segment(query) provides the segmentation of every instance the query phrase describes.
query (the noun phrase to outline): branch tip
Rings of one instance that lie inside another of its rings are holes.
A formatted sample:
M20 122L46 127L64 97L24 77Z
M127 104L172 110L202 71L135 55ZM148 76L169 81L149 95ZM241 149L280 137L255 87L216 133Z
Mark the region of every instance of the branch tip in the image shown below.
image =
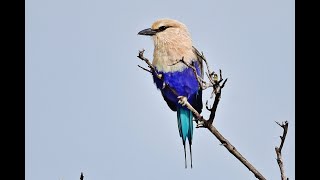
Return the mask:
M283 128L283 132L282 137L280 134L280 138L281 140L280 145L279 147L275 147L275 151L277 156L276 160L277 160L278 165L280 169L281 176L281 180L286 180L288 179L285 175L283 163L282 156L281 152L285 141L288 129L288 121L282 122L280 125L280 123L276 121L276 122L279 126Z

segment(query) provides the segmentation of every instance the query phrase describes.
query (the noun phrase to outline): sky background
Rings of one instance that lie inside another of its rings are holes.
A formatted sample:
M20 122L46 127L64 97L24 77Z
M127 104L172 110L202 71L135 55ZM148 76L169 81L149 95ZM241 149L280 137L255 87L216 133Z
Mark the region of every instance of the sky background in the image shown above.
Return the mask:
M280 172L276 159L275 146L279 146L282 129L275 122L289 121L288 135L282 151L285 171L290 180L295 180L295 77L294 0L242 0L206 1L200 0L191 2L170 0L154 1L141 0L137 1L73 0L27 0L25 10L26 57L25 92L26 97L25 172L26 180L72 180L79 179L80 173L84 173L84 180L92 180L151 179L155 180L172 179L185 179L250 180L256 179L252 173L220 144L218 140L206 129L195 129L193 144L193 169L184 169L183 147L177 128L176 113L171 111L154 85L150 75L136 66L145 66L144 62L137 58L138 50L145 49L145 56L152 61L153 45L151 38L137 35L140 30L150 27L155 20L166 17L176 19L187 25L193 39L194 46L204 53L212 69L216 71L222 69L224 78L228 78L215 118L215 126L238 150L251 163L268 179L280 179ZM209 90L204 92L203 101L209 99ZM203 114L207 119L209 112L204 110Z

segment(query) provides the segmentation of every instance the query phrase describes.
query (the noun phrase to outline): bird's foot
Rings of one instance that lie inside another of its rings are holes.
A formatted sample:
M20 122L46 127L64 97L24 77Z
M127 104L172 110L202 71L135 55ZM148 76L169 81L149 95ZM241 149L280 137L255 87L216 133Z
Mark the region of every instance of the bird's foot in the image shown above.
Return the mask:
M177 98L179 99L178 102L180 104L183 106L185 106L188 102L186 97L184 96L178 96Z
M206 127L204 125L204 121L197 121L196 124L196 128Z

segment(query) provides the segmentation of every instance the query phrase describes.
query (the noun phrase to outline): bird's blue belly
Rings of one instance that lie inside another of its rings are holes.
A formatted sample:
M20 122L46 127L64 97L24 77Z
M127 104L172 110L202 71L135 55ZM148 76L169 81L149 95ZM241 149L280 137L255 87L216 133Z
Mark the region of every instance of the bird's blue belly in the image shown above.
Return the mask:
M193 103L194 100L193 95L197 93L199 89L199 87L198 82L192 69L191 68L187 68L182 71L168 72L157 72L162 75L165 83L167 84L176 91L179 96L183 96L187 97L189 102ZM167 97L171 102L177 103L177 96L167 89L163 89L163 81L159 79L155 76L153 76L154 81L158 89L160 89L163 93L163 95ZM196 65L197 73L200 74L200 71L197 65L196 63Z

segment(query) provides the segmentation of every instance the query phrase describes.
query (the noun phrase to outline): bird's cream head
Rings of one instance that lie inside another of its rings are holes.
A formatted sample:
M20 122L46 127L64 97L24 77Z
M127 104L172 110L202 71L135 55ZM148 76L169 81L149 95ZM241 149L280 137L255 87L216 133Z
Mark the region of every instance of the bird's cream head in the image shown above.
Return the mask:
M181 63L174 65L176 61L180 60L183 57L185 61L189 63L197 58L196 57L193 51L192 42L190 35L186 26L182 23L176 20L170 19L159 19L152 24L151 28L146 29L139 32L138 35L143 35L152 36L154 43L154 56L153 63L159 71L169 72L178 70L182 71L186 66Z

